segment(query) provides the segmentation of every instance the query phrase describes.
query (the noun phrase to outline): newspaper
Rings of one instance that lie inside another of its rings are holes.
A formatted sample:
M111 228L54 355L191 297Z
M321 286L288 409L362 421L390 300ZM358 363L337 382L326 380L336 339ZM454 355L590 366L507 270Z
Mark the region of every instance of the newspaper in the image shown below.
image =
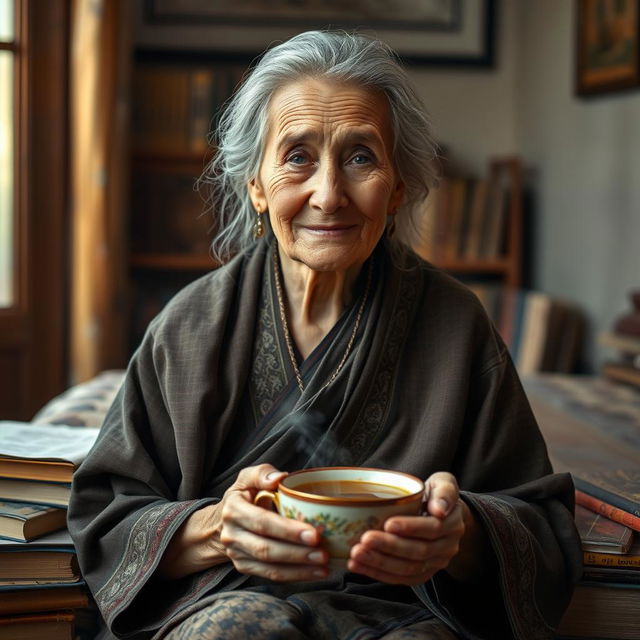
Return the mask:
M12 421L0 421L0 457L46 461L67 462L77 466L83 461L97 438L100 428L76 427L49 425L41 425Z

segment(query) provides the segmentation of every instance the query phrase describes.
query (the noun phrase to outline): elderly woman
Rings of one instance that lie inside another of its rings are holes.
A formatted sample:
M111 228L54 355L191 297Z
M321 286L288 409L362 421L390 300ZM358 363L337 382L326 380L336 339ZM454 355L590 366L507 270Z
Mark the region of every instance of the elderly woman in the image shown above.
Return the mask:
M104 423L98 442L75 476L68 519L82 569L111 634L122 637L186 639L243 638L552 638L579 571L580 555L572 517L572 484L568 475L552 475L544 444L504 346L478 302L464 286L418 258L396 239L410 230L412 211L424 198L433 179L434 148L427 117L402 68L385 45L359 35L309 31L267 51L231 101L219 129L217 155L209 170L219 227L213 250L228 263L184 289L151 324L129 367L126 379ZM367 531L355 545L345 567L331 571L318 531L310 524L285 518L252 502L259 489L273 489L288 471L318 465L347 464L401 470L426 479L424 515L388 518L382 531Z

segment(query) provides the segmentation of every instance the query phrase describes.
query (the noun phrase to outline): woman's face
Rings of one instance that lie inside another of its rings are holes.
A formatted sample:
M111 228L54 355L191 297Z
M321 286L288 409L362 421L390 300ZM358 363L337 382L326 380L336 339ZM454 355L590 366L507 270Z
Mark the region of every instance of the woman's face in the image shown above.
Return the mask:
M259 174L248 186L254 207L263 212L268 211L270 223L285 256L318 271L344 270L363 263L371 253L384 231L387 215L395 212L402 200L403 188L392 161L393 140L389 108L385 95L356 85L307 78L283 86L273 95L268 112L268 133Z

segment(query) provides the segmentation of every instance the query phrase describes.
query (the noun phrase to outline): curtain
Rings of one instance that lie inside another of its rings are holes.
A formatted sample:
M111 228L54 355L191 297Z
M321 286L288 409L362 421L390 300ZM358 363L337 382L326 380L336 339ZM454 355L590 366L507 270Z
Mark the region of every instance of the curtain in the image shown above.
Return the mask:
M72 383L81 382L108 368L123 367L126 358L127 280L127 261L128 135L128 92L131 61L130 0L74 0L72 7L72 35L70 93L71 129L71 299L70 374Z

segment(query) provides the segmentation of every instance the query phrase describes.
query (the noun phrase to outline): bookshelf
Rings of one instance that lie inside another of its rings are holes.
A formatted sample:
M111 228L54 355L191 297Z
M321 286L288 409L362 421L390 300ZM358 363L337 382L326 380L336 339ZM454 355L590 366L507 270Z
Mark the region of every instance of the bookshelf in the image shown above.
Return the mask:
M522 286L522 250L523 216L522 165L520 158L515 156L489 158L485 176L475 177L445 174L440 184L427 201L426 226L422 231L420 240L414 245L415 250L428 260L447 271L466 279L477 277L492 279L512 287Z
M193 280L218 266L209 253L210 240L215 227L215 216L194 186L213 152L206 137L215 127L219 112L241 79L249 63L248 59L220 57L212 54L142 49L135 50L133 62L131 147L130 160L131 173L129 207L130 241L128 263L131 300L129 339L130 352L137 346L149 321L178 290ZM489 159L486 176L478 178L447 175L438 190L434 225L427 235L431 247L415 246L416 250L437 265L465 280L484 279L519 287L522 278L522 170L519 157Z
M128 265L131 300L128 343L130 352L137 346L148 323L177 291L193 280L218 266L208 250L215 225L215 217L205 201L206 195L196 190L196 183L213 152L207 139L223 104L230 97L246 68L248 60L227 59L196 52L188 54L169 50L139 49L134 52L131 97L131 131L129 217L129 245Z

